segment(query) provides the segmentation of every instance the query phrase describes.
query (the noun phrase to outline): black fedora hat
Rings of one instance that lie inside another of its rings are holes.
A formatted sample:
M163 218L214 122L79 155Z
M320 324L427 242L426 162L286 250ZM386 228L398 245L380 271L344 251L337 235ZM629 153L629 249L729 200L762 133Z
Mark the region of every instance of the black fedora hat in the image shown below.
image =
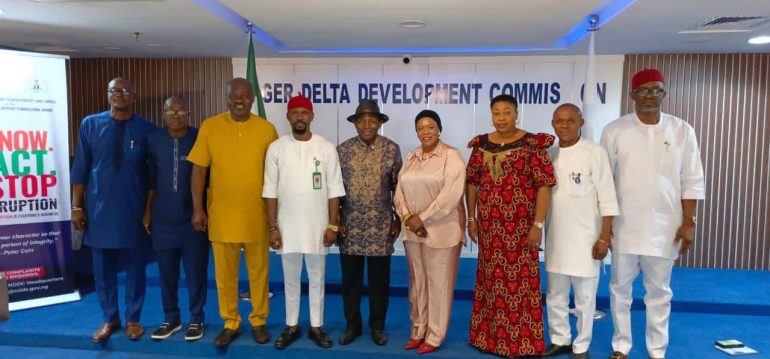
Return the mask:
M356 118L360 115L369 113L374 115L378 117L383 123L388 121L389 117L385 114L381 113L378 105L376 101L368 99L365 99L360 101L360 102L356 109L355 114L354 114L346 118L350 122L354 122Z

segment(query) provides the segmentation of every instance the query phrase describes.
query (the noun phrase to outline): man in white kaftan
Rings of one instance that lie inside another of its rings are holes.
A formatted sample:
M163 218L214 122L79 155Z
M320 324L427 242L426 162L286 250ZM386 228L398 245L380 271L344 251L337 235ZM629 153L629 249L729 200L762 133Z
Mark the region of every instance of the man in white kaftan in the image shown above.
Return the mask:
M286 311L286 328L276 340L275 347L283 350L301 336L298 323L301 288L301 271L304 258L309 280L309 297L311 326L309 336L318 346L325 348L332 347L332 341L322 328L323 318L325 259L329 246L336 242L338 227L339 198L345 195L342 177L335 145L318 135L310 133L310 124L313 118L312 103L302 95L298 95L289 100L287 117L293 134L281 137L270 145L266 156L263 194L267 209L271 247L281 253L284 276Z
M694 238L697 200L705 198L704 176L694 129L682 119L661 112L661 103L666 94L663 74L655 69L645 69L633 76L631 87L631 96L635 103L635 112L621 117L606 126L601 137L601 144L607 151L613 169L621 215L614 221L612 268L610 288L612 317L614 325L612 344L614 352L610 358L626 358L632 346L630 312L632 301L632 283L641 270L645 289L646 319L646 344L649 358L663 358L668 345L668 330L672 293L670 281L674 260L691 246Z
M545 256L548 285L546 302L551 343L544 355L556 355L572 351L572 358L588 358L588 351L592 337L592 332L600 265L608 251L613 217L619 214L612 174L606 151L600 146L580 136L580 130L584 122L579 108L572 104L563 104L554 111L552 125L559 139L558 145L549 149L549 155L554 166L557 183L552 189L551 206L547 221ZM574 293L577 322L577 337L572 341L569 319L569 302L570 284Z

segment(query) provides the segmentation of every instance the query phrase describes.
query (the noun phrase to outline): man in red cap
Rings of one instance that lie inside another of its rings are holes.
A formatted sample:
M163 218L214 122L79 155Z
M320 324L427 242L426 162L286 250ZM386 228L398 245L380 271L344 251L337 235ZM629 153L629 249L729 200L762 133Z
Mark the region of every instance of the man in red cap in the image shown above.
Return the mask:
M649 358L664 358L668 342L668 330L672 293L669 285L674 261L692 245L696 220L696 201L705 197L705 189L703 171L694 130L687 122L674 116L661 112L661 104L666 95L664 75L657 69L644 69L633 76L630 97L635 101L635 112L621 117L606 126L601 137L601 143L608 152L614 174L620 211L613 224L611 280L610 284L611 306L614 327L612 359L626 359L632 347L630 312L633 282L641 270L646 292L644 298L646 306L646 344Z
M310 125L314 118L313 106L310 100L299 94L289 100L287 116L293 134L281 137L271 144L267 152L262 195L266 202L270 246L281 255L284 278L286 310L286 328L275 341L275 348L284 349L301 336L298 323L301 288L301 273L304 259L309 280L310 327L309 336L319 347L328 348L332 346L332 341L322 328L323 317L325 262L328 248L337 241L340 198L345 194L336 146L322 137L310 131Z

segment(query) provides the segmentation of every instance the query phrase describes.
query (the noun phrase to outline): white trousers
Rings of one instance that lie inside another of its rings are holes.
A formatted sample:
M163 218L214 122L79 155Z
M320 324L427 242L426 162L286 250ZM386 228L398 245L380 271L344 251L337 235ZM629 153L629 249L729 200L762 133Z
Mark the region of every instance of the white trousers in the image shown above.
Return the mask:
M551 343L564 346L572 344L572 353L583 353L587 352L591 342L597 292L599 277L580 277L548 272L547 277L548 283L546 301L546 305ZM571 331L569 319L569 302L570 284L574 292L575 310L577 318L576 326L577 334L575 340L571 341Z
M664 358L669 340L668 332L671 304L673 294L670 285L671 275L674 261L658 257L614 253L612 261L610 288L610 300L614 331L612 342L613 350L628 354L632 346L631 321L630 309L633 299L632 294L633 282L641 270L643 274L643 283L645 290L644 302L646 306L646 344L649 358Z
M326 255L320 255L296 253L281 254L284 279L286 315L286 325L291 326L298 325L301 291L301 274L303 263L303 256L307 270L309 282L309 306L311 326L320 328L323 324L324 300L325 264Z

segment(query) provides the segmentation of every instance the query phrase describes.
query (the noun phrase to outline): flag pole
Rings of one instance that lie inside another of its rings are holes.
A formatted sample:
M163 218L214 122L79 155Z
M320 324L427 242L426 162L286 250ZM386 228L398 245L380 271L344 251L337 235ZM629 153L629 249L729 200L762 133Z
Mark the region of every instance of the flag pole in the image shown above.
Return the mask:
M257 75L253 43L253 30L254 24L247 20L244 32L248 33L249 41L247 59L247 73L246 77L252 87L255 97L255 103L258 115L261 117L266 119L266 110Z
M583 104L582 108L583 116L585 122L581 135L591 141L597 142L595 133L596 121L595 117L596 113L597 100L595 72L596 65L595 62L595 34L599 29L598 24L600 19L598 15L592 14L587 19L589 26L587 30L589 33L589 46L584 85L583 87L582 100Z

